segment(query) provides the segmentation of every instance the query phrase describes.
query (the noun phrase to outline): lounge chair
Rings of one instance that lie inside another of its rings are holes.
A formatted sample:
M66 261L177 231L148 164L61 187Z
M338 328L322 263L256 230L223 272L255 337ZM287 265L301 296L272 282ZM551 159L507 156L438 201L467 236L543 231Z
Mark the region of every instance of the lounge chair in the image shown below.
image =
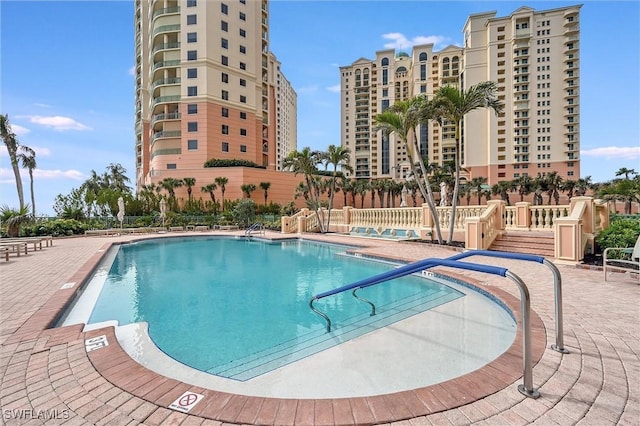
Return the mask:
M635 278L636 281L640 282L640 236L639 236L633 248L608 248L603 251L603 266L605 281L607 281L608 276L608 272L623 272L628 273L630 277ZM622 258L610 258L608 254L612 251L616 251L617 256Z

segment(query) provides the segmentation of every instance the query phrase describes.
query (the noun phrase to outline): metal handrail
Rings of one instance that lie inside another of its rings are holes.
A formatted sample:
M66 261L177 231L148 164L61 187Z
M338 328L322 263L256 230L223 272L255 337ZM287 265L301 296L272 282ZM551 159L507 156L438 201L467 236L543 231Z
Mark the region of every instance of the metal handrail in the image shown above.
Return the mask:
M260 222L257 222L253 224L246 230L245 231L245 236L251 236L252 231L257 231L260 233L264 234L264 224Z
M450 260L458 260L473 256L483 256L536 262L547 266L552 271L554 279L554 294L556 337L556 341L555 345L551 345L551 349L564 354L570 352L564 347L563 340L563 322L562 297L561 274L555 265L542 256L486 250L474 250L451 256L445 259ZM436 265L431 265L428 259L409 264L384 273L373 276L323 293L319 293L311 299L310 304L311 308L314 312L319 313L312 305L314 301L322 298L349 290L362 288L371 286L376 284L431 268ZM327 330L330 331L330 325Z
M535 399L540 396L539 392L533 388L531 345L530 308L530 295L527 287L523 281L515 274L504 268L494 266L471 263L448 259L437 259L429 258L416 263L422 263L422 269L427 269L437 266L442 266L479 272L502 276L510 279L515 282L520 291L521 301L523 336L523 384L518 386L518 391L524 395ZM316 309L313 305L314 300L337 293L333 291L329 291L313 297L309 303L312 310L324 318L327 322L327 331L330 332L331 322L327 315ZM361 288L368 286L374 285L374 283L357 285L356 287ZM405 271L412 268L401 267L391 272L396 272L400 269L405 269L404 274L409 274ZM341 292L347 289L342 287Z

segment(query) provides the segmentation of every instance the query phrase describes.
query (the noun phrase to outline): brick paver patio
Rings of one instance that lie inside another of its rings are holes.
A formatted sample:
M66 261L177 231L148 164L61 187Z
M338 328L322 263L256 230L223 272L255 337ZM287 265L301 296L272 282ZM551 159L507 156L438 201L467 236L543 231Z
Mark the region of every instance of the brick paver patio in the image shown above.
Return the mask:
M111 242L141 238L134 236L57 238L54 245L27 255L0 261L0 394L1 424L24 425L218 425L228 423L251 424L363 424L396 422L405 425L457 424L520 425L531 424L556 425L640 425L640 284L621 273L606 283L601 271L581 269L573 265L558 265L563 278L564 344L571 353L563 355L548 348L555 340L552 275L546 267L536 264L489 258L474 258L475 262L507 267L525 280L531 293L533 314L534 359L539 360L533 370L534 384L542 396L537 399L526 398L515 389L521 380L520 337L509 352L486 368L443 384L396 394L364 398L312 400L284 400L233 395L196 387L157 375L134 362L118 345L112 328L83 333L81 326L46 329ZM359 239L337 236L308 236L316 239L363 244L363 251L373 255L414 260L430 257L447 257L454 253L446 249L421 244ZM519 290L506 280L466 271L454 273L489 289L518 311ZM207 395L188 415L167 407L186 390ZM109 347L90 352L85 350L85 339L107 334ZM60 289L64 284L76 282L72 289Z

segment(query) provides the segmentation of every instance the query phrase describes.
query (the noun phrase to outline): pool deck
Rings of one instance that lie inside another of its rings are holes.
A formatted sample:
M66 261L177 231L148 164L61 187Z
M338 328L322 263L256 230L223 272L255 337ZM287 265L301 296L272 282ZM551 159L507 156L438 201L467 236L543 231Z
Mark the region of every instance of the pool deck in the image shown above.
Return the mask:
M541 394L539 399L525 398L516 388L522 381L521 337L517 338L512 348L495 362L475 372L435 386L373 397L308 400L249 397L200 388L163 377L135 363L119 346L112 327L83 333L81 325L46 330L48 324L77 289L80 282L93 268L109 244L145 237L126 235L56 239L54 246L23 256L0 261L0 425L118 425L325 424L375 424L429 425L470 424L503 425L639 425L640 419L640 284L621 273L604 282L602 271L582 269L572 265L557 265L563 277L564 344L570 353L563 355L549 348L555 342L552 274L540 264L474 256L474 262L506 267L524 279L531 292L533 357L537 362L533 369L533 385ZM373 256L413 260L430 257L445 258L455 253L450 250L430 245L338 236L304 235L318 240L361 245L363 252ZM477 284L498 296L515 311L519 310L519 291L509 280L468 271L455 271L455 275ZM187 414L168 407L186 391L205 395ZM102 335L107 336L108 346L87 352L85 340ZM269 238L283 237L278 233L266 233ZM214 235L243 233L215 231ZM61 289L67 283L75 283L71 288Z

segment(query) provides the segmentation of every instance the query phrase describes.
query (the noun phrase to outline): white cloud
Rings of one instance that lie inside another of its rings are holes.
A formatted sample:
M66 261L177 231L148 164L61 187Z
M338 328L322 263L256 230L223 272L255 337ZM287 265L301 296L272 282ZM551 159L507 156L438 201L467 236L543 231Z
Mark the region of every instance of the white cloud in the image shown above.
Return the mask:
M43 108L51 108L51 105L46 104L42 103L34 103L34 107L35 106Z
M595 148L591 149L581 150L581 155L585 156L594 157L604 157L607 159L619 159L634 160L640 158L640 147L620 147L612 146L610 147L603 147Z
M338 85L330 86L326 88L328 91L336 93L340 93L341 87L339 84Z
M30 132L30 129L24 127L19 125L14 124L10 124L11 129L15 135L20 136L24 135Z
M447 38L440 36L417 36L409 40L404 34L395 32L397 33L391 33L383 34L381 38L392 41L384 44L384 48L402 50L406 50L416 45L429 44L433 44L434 46L442 44L446 42Z
M28 118L31 123L33 123L52 128L57 131L73 130L82 131L88 130L92 130L91 128L69 117L59 116L22 116L20 117Z
M128 71L128 74L132 76L135 76L135 65L131 67L130 67Z
M87 176L81 172L73 169L67 170L61 170L57 169L51 170L39 169L37 168L33 170L34 175L34 179L50 180L61 179L69 179L79 181L86 180ZM0 183L6 184L7 183L14 183L15 181L13 170L9 168L0 168ZM28 171L21 168L20 172L23 179L28 179Z
M43 157L47 157L51 155L51 152L49 148L40 147L32 146L33 147L29 147L34 150L37 156ZM2 145L1 147L0 145L0 157L8 157L8 153L6 149L6 146Z

